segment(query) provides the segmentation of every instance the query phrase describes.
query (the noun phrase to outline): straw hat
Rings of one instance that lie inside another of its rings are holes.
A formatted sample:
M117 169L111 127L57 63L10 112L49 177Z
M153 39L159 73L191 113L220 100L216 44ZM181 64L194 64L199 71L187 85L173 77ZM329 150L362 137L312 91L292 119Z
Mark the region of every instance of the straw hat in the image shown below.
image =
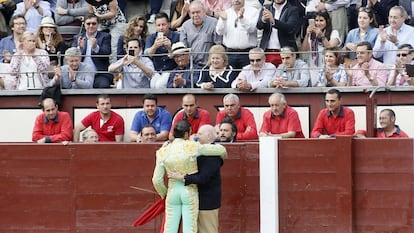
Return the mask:
M54 18L48 17L44 17L41 21L40 27L57 27L53 19Z
M171 57L173 57L175 55L186 53L188 53L191 49L186 47L184 43L182 42L177 42L173 44L172 47Z

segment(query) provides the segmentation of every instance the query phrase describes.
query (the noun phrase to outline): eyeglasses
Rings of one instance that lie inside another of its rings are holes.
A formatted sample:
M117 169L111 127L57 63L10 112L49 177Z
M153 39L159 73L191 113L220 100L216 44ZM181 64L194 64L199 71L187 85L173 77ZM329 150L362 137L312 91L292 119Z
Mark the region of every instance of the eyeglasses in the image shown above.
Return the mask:
M396 54L397 57L404 57L408 56L408 54L400 53L401 54Z
M255 62L259 62L263 59L260 58L258 59L249 59L251 63Z
M96 22L86 22L88 23L84 23L89 26L90 25L96 25L98 23Z
M370 13L372 12L371 9L372 8L364 7L360 7L359 10L359 12L363 12Z

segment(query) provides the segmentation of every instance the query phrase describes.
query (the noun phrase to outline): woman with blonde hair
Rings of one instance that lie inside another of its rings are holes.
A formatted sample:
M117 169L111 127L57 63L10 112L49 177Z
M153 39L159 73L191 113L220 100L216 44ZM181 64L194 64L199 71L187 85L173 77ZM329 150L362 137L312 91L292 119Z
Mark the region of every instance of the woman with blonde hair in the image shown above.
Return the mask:
M119 37L117 44L117 57L118 59L123 57L127 53L125 49L126 45L129 40L130 39L134 37L139 38L139 43L140 41L141 48L145 48L145 42L147 38L148 34L148 27L145 16L135 15L129 19L127 27L124 34Z
M209 53L208 61L206 66L202 68L199 78L195 86L205 89L222 88L231 88L231 84L237 76L237 72L233 71L233 69L228 63L228 58L225 49L222 45L215 45L210 48Z
M36 48L36 36L33 32L27 31L21 35L19 48L18 48L16 53L13 55L10 63L11 69L11 73L17 77L12 81L10 89L24 90L33 89L42 89L48 85L49 80L47 72L50 62L48 54L45 50Z

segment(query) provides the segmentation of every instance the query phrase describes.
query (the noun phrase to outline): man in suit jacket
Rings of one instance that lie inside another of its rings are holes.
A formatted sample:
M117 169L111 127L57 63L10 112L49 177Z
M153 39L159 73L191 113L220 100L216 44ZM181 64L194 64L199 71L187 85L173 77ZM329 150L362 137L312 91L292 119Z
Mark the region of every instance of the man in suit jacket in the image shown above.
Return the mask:
M277 67L282 62L279 54L268 54L271 53L275 53L280 52L280 48L287 46L293 47L297 51L298 49L296 43L296 34L300 26L301 22L299 14L300 10L295 6L289 3L288 0L272 0L272 4L264 6L260 13L257 24L257 28L263 30L263 35L259 46L267 52L266 57L266 62L271 62ZM272 31L276 31L278 34L272 34Z
M414 17L413 6L413 0L399 0L399 6L400 4L403 8L404 7L408 14L408 17L405 23L409 25L414 26Z
M95 88L109 88L113 81L113 75L107 72L109 64L109 56L111 53L111 35L105 32L97 31L98 27L98 20L97 16L93 15L88 15L85 19L85 26L86 32L79 35L75 36L74 41L74 47L78 47L82 52L83 57L82 62L84 62L92 65L95 67L96 73L93 86Z

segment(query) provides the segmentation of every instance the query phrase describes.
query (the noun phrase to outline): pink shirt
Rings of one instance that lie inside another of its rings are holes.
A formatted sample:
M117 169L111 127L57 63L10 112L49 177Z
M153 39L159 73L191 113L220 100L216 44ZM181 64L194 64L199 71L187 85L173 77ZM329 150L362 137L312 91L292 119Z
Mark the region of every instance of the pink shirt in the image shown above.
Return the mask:
M387 79L389 74L388 69L383 63L379 62L372 58L369 62L369 71L371 78L373 78L377 80L378 84L378 86L386 86ZM372 84L366 76L364 72L361 68L359 64L356 64L356 65L352 67L352 86L373 86Z
M214 3L210 3L209 0L202 0L202 2L205 6L205 7L211 11L222 11L227 9L231 7L231 0L215 0Z

